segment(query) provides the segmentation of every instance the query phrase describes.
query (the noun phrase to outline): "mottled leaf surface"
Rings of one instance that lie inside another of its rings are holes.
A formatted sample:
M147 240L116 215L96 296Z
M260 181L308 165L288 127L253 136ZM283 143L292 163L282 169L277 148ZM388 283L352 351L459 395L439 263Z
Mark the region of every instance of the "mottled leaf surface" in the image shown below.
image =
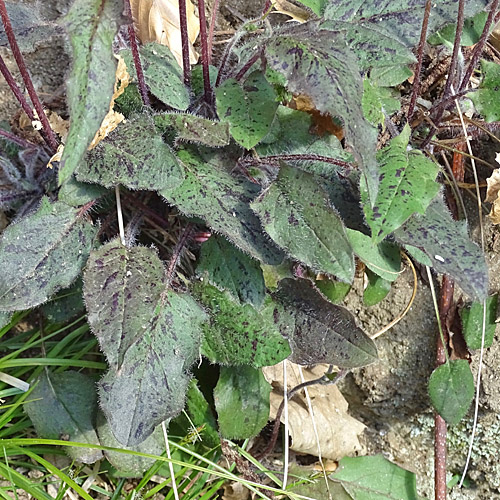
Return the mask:
M78 278L73 285L69 288L61 291L48 302L41 306L41 310L46 319L51 323L62 323L78 316L82 316L85 312L85 306L83 300L82 288L83 284L81 278Z
M202 245L197 270L199 274L205 273L210 283L220 290L227 290L233 297L243 303L249 303L258 308L263 304L266 290L263 274L259 263L232 245L224 237L213 235Z
M377 360L377 350L375 344L361 329L357 327L353 316L347 309L329 302L322 297L314 288L309 280L286 279L280 282L279 290L272 296L283 305L283 310L275 309L274 319L282 334L289 340L292 351L292 355L287 359L298 364L305 365L323 363L332 364L344 368L352 368L367 365Z
M266 380L261 370L248 366L241 366L237 367L221 367L219 379L214 391L214 399L218 417L219 429L223 438L230 439L245 439L256 436L268 422L270 410L270 399L271 386Z
M469 349L481 349L482 345L483 317L484 314L483 303L475 302L461 310L461 316L463 328L463 335ZM484 346L486 348L490 347L493 342L495 334L498 304L498 294L486 298L486 306Z
M225 236L241 250L266 263L273 264L281 263L285 255L265 236L258 217L251 211L249 202L259 194L259 187L240 176L231 173L210 160L206 161L200 157L188 151L182 151L178 154L185 167L186 177L181 186L174 190L164 190L159 193L170 203L178 207L180 211L187 215L200 217L214 230Z
M255 146L268 132L273 121L278 104L274 88L268 83L264 75L257 71L250 74L242 86L233 78L225 80L216 90L217 112L221 120L229 123L231 136L243 147L249 149Z
M487 297L488 289L488 270L484 255L479 247L469 239L466 223L462 221L454 221L444 203L442 197L438 196L431 202L424 215L415 214L402 227L395 231L394 236L399 243L412 246L423 252L437 272L450 275L468 296L480 301ZM412 255L418 258L416 253L412 251Z
M372 125L377 126L381 125L385 130L385 118L400 110L400 95L396 90L378 85L370 78L364 78L363 85L364 90L363 95L362 106L363 112L366 118Z
M25 403L24 407L34 426L39 436L46 439L62 439L95 445L100 445L95 428L95 421L98 408L95 381L89 377L81 373L73 371L67 371L56 373L51 373L43 371L36 386L30 394L30 402ZM71 447L65 449L73 459L87 463L93 463L103 457L101 450Z
M109 188L120 184L130 189L155 190L172 189L179 186L184 179L183 168L167 144L164 143L152 120L147 115L140 115L119 125L111 134L88 153L85 161L80 164L75 175L79 181L91 182L99 184Z
M167 46L155 42L145 44L140 47L140 56L146 84L153 95L170 107L183 111L187 109L190 103L190 98L189 93L183 82L183 76L182 71L175 58ZM127 69L131 76L136 77L135 64L134 66L132 55L130 50L125 50L120 52L126 63Z
M407 150L410 133L410 129L407 124L401 134L393 139L377 156L379 164L379 191L374 203L366 201L364 205L364 211L367 222L371 229L374 242L380 242L389 234L399 227L414 213L423 214L431 201L439 193L440 186L435 180L439 167L417 150ZM368 199L365 195L364 200Z
M123 363L118 371L110 370L99 383L100 404L116 439L126 446L134 446L144 441L160 423L179 414L184 406L186 392L190 378L189 370L194 361L200 357L201 324L206 318L205 313L189 295L168 291L164 305L159 305L159 310L142 336L135 341L125 353Z
M12 318L13 313L8 312L4 312L0 311L0 329L8 325L10 322Z
M103 196L108 192L104 187L94 184L90 184L77 181L73 175L62 185L58 193L58 200L74 207L79 207L84 205Z
M458 424L466 414L473 400L475 391L474 386L474 378L467 360L460 359L450 361L437 367L432 373L429 379L429 394L432 404L435 409L448 424L453 425Z
M43 303L61 288L66 288L77 278L89 255L98 228L78 216L77 210L60 202L52 204L44 197L38 211L27 216L18 222L7 227L0 237L0 310L10 311L27 309Z
M265 230L276 243L293 258L302 262L313 269L333 275L346 282L351 282L354 276L354 258L341 219L330 206L327 193L321 188L312 175L282 164L277 178L250 206L260 218Z
M73 61L70 77L67 83L67 99L70 112L71 123L59 169L59 185L63 184L75 170L96 133L109 109L109 105L113 95L117 62L113 54L112 43L122 19L123 6L121 1L109 0L75 0L64 20L64 25L69 35L73 51Z
M110 366L116 369L120 367L126 352L130 346L148 330L154 311L163 289L164 266L153 249L144 247L136 247L128 248L122 245L119 239L115 239L91 253L84 275L84 296L88 313L88 321Z
M254 367L271 366L280 362L290 354L290 349L288 343L281 335L275 326L273 317L275 306L269 298L259 312L248 304L242 305L233 300L228 292L221 292L216 288L208 284L198 283L195 287L195 293L203 305L209 310L212 322L203 329L205 334L203 348L204 353L211 361L226 365L250 365Z
M212 147L220 147L228 145L230 141L229 126L228 122L215 121L199 116L186 113L166 113L153 116L155 124L163 133L169 128L173 129L176 135L176 140L200 143Z
M363 168L369 188L370 195L374 200L378 187L378 177L375 156L377 132L364 118L361 106L362 100L362 81L356 58L346 44L344 34L315 29L316 24L307 23L302 25L276 32L265 44L265 52L268 63L271 67L285 76L288 90L294 93L308 95L318 111L341 117L344 121L347 142L352 145L356 159Z
M375 67L370 72L370 80L380 87L393 87L402 83L412 76L413 72L405 65L394 65L396 66Z
M328 2L328 0L298 0L298 2L311 9L315 14L319 16L323 13L324 9Z
M482 115L486 122L492 122L500 120L500 103L498 97L498 90L500 87L500 65L495 62L481 60L482 79L479 88L475 92L471 92L468 96L474 104L478 113Z

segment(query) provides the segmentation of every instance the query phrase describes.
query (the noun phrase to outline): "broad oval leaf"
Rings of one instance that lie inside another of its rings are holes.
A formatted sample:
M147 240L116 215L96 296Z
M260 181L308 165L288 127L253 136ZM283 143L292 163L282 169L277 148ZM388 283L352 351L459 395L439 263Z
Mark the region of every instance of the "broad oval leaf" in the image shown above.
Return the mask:
M30 395L30 402L25 403L24 407L34 426L39 436L46 439L60 439L95 445L100 445L94 426L98 408L95 381L81 373L73 371L67 371L56 373L47 372L43 372ZM86 463L93 463L103 457L102 451L97 449L74 447L67 447L68 454L74 459Z
M96 183L109 188L120 184L130 189L155 190L164 190L176 188L183 182L184 178L183 168L167 144L164 143L151 118L146 115L139 115L119 125L114 131L87 154L85 161L81 162L76 172L77 180L87 182Z
M430 204L424 215L417 214L411 217L404 225L394 232L394 237L399 243L417 248L420 252L416 253L412 249L412 255L419 260L419 255L422 251L426 258L425 265L431 262L434 269L438 272L450 275L466 294L477 300L482 301L487 297L488 289L488 269L483 252L468 236L467 226L464 221L454 221L439 194Z
M463 326L463 335L469 349L481 349L483 343L482 339L483 325L484 307L486 308L485 323L484 329L485 333L484 338L484 347L487 348L492 345L494 338L497 324L498 294L487 298L483 307L483 303L475 302L466 307L461 310L460 314Z
M69 286L77 278L89 255L98 228L77 215L79 211L61 202L51 203L44 197L38 211L7 227L2 234L0 241L0 310L10 311L27 309L45 302L58 290Z
M268 132L273 121L278 105L274 88L268 82L261 72L257 71L250 74L242 86L234 79L227 79L216 90L217 111L220 119L229 123L231 134L238 144L247 149L252 148L264 138Z
M117 62L113 54L112 43L122 19L123 6L121 0L75 0L63 21L70 38L73 51L73 65L67 85L68 106L70 111L71 123L59 169L59 185L63 184L74 172L106 115L113 95Z
M227 439L245 439L256 436L268 422L270 411L270 400L271 386L264 377L262 370L246 366L238 367L221 367L219 379L214 391L214 401L218 416L219 429L222 436Z
M189 295L168 291L165 298L165 303L158 305L159 310L144 333L129 347L124 356L123 363L118 371L110 370L99 383L99 393L101 407L117 440L126 446L134 446L144 441L161 422L173 418L181 412L184 406L186 392L190 378L189 370L194 361L199 358L202 332L201 324L206 318L205 313Z
M118 369L128 348L139 338L143 336L148 328L163 289L164 266L153 249L144 247L128 248L122 245L119 239L115 239L91 253L84 275L84 297L88 313L88 321L94 334L98 338L101 349L105 355L109 365L113 368Z
M368 284L363 293L363 303L368 307L375 305L382 301L387 295L391 289L391 282L386 280L374 273L369 270L366 270L366 274L368 278Z
M314 270L333 275L346 282L352 282L355 270L352 250L348 241L342 221L330 205L327 193L318 184L312 175L282 164L277 179L250 205L261 220L265 230L276 243L293 258L302 262Z
M274 319L282 334L289 340L292 351L292 355L287 359L298 364L305 365L324 363L331 364L344 368L353 368L367 365L378 359L376 345L356 324L353 315L345 308L331 303L324 299L314 288L312 283L305 279L285 279L280 282L279 290L272 296L283 305L283 310L275 309L274 314Z
M492 122L500 120L500 105L498 101L498 89L500 85L500 66L498 63L485 60L481 60L482 79L479 88L474 92L467 94L474 104L478 113L482 115L486 122Z
M466 414L474 397L474 379L468 361L460 359L450 361L437 367L432 373L429 380L429 394L432 404L436 410L447 423L451 425L458 424Z

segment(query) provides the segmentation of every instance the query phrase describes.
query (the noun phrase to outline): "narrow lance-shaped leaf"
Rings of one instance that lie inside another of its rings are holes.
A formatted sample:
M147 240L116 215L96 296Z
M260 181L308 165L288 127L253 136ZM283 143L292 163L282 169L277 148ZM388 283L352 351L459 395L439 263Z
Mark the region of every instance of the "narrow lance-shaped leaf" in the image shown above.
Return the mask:
M164 267L154 250L144 247L126 248L117 238L91 253L84 276L84 296L88 313L88 321L100 344L101 349L111 367L118 369L128 348L147 331L162 291L162 284L164 273Z
M97 229L83 218L78 216L77 210L60 202L52 204L44 197L38 211L7 227L2 234L0 241L0 310L10 311L27 309L45 302L58 290L69 286L78 276L88 257Z
M206 316L204 312L189 295L168 291L164 305L159 304L159 310L144 333L126 352L119 371L110 370L99 383L100 404L116 439L126 446L134 446L144 441L160 423L176 416L181 412L184 406L186 391L190 380L189 369L195 360L199 358L202 331L200 327Z
M342 221L330 205L327 194L318 184L312 175L282 164L277 179L250 205L261 219L265 230L274 241L293 258L298 260L315 270L333 275L346 282L351 282L354 276L354 258Z
M71 123L59 169L59 185L63 184L75 170L96 133L109 109L109 105L113 95L117 62L113 54L112 43L121 22L123 7L121 0L76 0L63 21L69 35L73 50L73 60L71 72L67 87L68 104L70 111Z
M296 280L292 279L285 279L280 282L279 290L272 296L283 305L283 309L276 308L274 312L274 320L283 335L289 340L292 350L292 354L288 359L298 364L306 365L321 363L333 364L343 368L352 368L367 365L377 360L377 350L373 341L356 325L353 315L343 307L332 304L323 298L314 288L311 282L305 279Z

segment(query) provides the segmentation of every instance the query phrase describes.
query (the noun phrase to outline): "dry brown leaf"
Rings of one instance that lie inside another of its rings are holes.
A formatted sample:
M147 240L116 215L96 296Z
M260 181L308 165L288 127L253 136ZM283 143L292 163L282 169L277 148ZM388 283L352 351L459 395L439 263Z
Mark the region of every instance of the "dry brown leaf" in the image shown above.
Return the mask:
M316 426L318 433L322 457L326 459L337 460L347 455L352 455L363 450L358 438L365 428L364 424L353 418L347 413L348 403L335 385L315 385L308 388L309 395L311 399ZM289 403L289 424L292 441L291 449L297 452L305 453L318 456L318 448L313 426L306 399L303 390L292 398ZM271 409L271 418L275 418L283 397L283 363L274 366L263 368L264 377L274 386L270 397ZM288 385L288 391L302 382L298 365L286 361L287 365ZM327 365L317 365L311 368L302 368L305 380L308 381L321 377L327 369ZM280 420L284 421L283 413Z
M492 207L489 216L493 224L500 224L500 168L494 170L491 176L487 180L487 191L485 201L492 203ZM500 163L500 153L497 153L496 161Z
M236 482L232 482L234 483L227 484L223 486L224 492L222 498L224 500L250 500L250 490L240 483Z
M294 20L300 23L304 23L310 19L311 15L307 10L296 5L286 0L274 0L273 6L276 11L282 14L286 15L290 17Z
M183 67L182 58L182 46L180 30L179 9L179 5L178 0L131 0L132 13L138 36L142 43L153 42L157 42L167 46L175 57L181 68ZM195 8L193 4L190 0L186 0L188 35L190 43L189 47L190 63L195 64L198 60L198 54L195 50L193 45L199 33L199 20L195 13Z

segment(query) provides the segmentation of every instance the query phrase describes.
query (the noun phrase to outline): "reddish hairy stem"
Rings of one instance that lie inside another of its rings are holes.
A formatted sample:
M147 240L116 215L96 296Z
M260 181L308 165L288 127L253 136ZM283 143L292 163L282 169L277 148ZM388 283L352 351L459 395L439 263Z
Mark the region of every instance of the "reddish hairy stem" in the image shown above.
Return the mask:
M180 29L181 33L182 55L183 66L184 84L189 87L191 79L190 61L189 52L189 42L187 20L186 0L179 0L179 7Z
M28 141L13 134L2 129L0 129L0 136L1 136L10 141L18 145L23 148L28 149L38 149L41 147Z
M205 0L199 0L198 3L201 47L201 57L204 87L204 99L207 104L213 104L213 95L210 82L209 65L209 53L206 22Z
M54 153L57 150L59 143L55 134L51 127L46 115L42 104L35 89L27 69L25 62L18 45L13 31L4 0L0 0L0 14L5 31L15 60L17 64L31 100L38 115L44 131L43 138Z
M178 242L174 248L172 256L168 264L166 272L166 284L165 291L167 291L170 287L173 279L173 275L179 261L183 247L189 239L193 228L192 224L188 223L183 232Z
M262 51L260 50L255 54L250 59L240 70L235 77L236 80L239 81L242 79L247 72L255 63L261 56L262 55Z
M213 40L215 28L219 7L220 0L215 0L213 7L211 19L209 28L208 41L208 58L207 56L208 65L210 65L212 60L213 44Z

